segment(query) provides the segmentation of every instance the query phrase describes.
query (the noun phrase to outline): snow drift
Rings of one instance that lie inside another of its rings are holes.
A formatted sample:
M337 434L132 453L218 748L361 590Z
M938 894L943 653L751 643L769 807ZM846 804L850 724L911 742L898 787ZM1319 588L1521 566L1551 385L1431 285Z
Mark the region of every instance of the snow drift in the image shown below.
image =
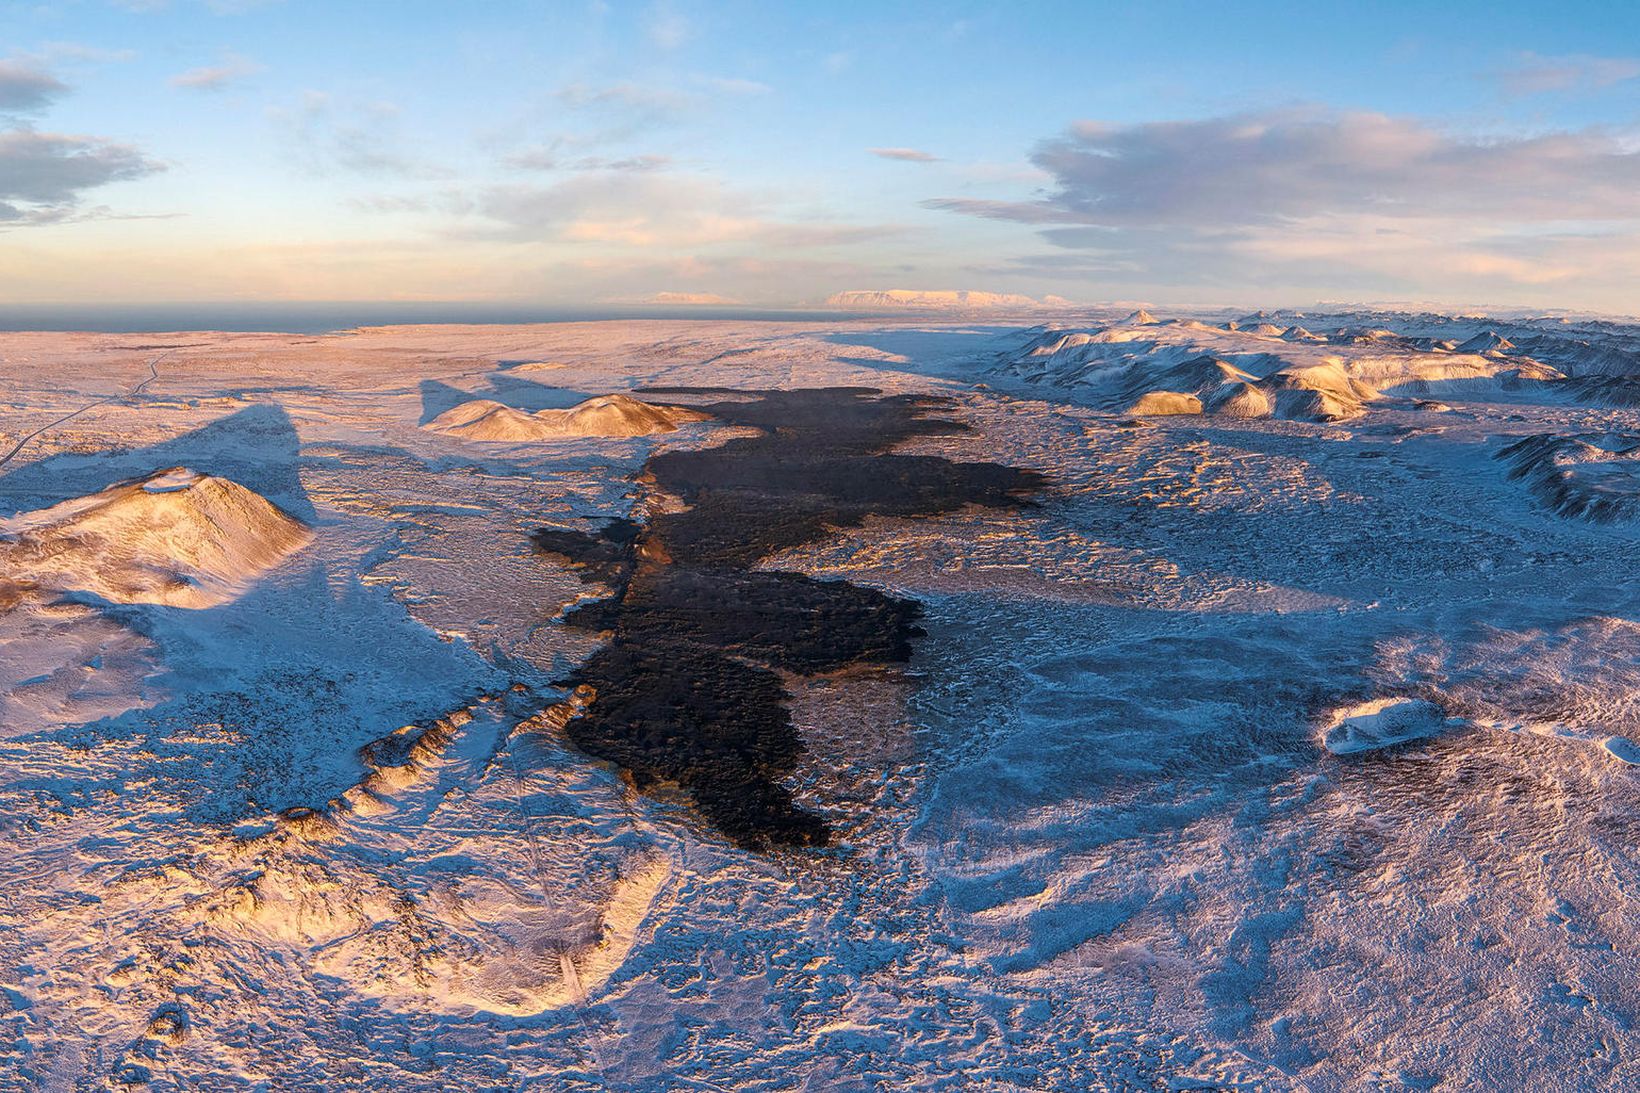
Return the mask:
M518 442L568 437L629 438L673 431L682 423L707 420L708 415L676 406L650 404L623 394L594 397L568 409L524 412L490 400L474 400L452 408L428 423L428 429L469 440Z

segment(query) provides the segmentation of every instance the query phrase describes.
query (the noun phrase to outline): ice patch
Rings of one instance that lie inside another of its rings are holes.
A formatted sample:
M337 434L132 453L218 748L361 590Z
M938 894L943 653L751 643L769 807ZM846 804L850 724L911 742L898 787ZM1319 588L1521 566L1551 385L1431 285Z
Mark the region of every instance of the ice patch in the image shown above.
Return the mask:
M1605 739L1602 745L1605 751L1624 764L1632 766L1640 766L1640 746L1626 737L1618 736L1612 736Z

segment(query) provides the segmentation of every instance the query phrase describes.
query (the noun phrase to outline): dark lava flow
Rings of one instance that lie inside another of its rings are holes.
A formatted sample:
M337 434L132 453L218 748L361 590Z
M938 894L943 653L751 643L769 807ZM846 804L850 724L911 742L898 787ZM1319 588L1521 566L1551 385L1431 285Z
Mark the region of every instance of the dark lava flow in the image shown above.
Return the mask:
M760 428L763 434L704 450L667 452L649 459L645 471L655 487L688 503L688 510L655 516L646 527L615 519L597 535L544 528L533 535L538 550L566 558L588 580L608 584L614 595L571 612L565 623L612 635L569 682L592 686L596 697L565 730L577 748L625 769L640 789L666 780L684 786L707 818L742 846L824 845L831 834L823 818L798 806L782 781L802 753L778 671L812 675L856 664L884 664L909 660L921 605L842 581L819 581L794 573L757 571L759 560L876 516L938 515L971 504L1014 507L1045 483L1037 471L889 452L911 437L963 431L964 424L931 413L952 407L950 399L903 395L883 397L870 387L754 392L714 388L656 388L645 394L734 395L735 399L696 406L724 423Z

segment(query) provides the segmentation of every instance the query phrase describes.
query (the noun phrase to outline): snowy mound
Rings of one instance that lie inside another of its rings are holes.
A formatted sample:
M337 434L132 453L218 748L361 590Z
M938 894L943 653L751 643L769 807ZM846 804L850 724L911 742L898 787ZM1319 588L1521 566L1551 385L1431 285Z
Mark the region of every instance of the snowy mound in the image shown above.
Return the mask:
M1512 466L1508 477L1526 482L1536 498L1560 515L1602 523L1640 515L1640 437L1612 433L1577 436L1537 434L1508 445L1497 456Z
M1158 390L1147 392L1138 398L1128 409L1130 413L1143 416L1161 416L1199 414L1204 410L1201 400L1195 395L1179 392Z
M1478 353L1501 352L1512 350L1516 347L1506 338L1494 331L1488 330L1480 333L1458 345L1456 351L1466 353Z
M1419 699L1397 698L1380 698L1334 712L1322 734L1322 745L1334 755L1347 755L1376 750L1435 735L1448 725L1443 711L1433 703Z
M118 603L153 603L198 608L225 602L235 597L249 582L310 541L308 528L256 493L236 483L178 467L0 522L0 565L10 576L49 590L89 592Z
M630 438L674 431L680 423L706 420L708 415L675 406L653 405L619 393L589 399L569 409L525 412L488 400L476 400L457 406L434 419L427 428L446 434L476 441L528 441L568 437Z
M1410 349L1416 347L1413 339L1388 329L1377 327L1346 327L1331 334L1327 340L1333 345L1372 347L1383 349Z

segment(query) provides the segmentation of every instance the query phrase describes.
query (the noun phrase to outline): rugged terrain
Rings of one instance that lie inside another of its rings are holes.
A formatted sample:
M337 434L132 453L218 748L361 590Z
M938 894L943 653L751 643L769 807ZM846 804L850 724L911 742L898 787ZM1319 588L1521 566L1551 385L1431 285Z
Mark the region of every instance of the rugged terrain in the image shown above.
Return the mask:
M1640 1079L1639 892L1640 608L1632 558L1640 506L1640 328L1607 322L1386 313L1066 314L1047 326L899 319L804 323L682 322L379 328L328 334L1 334L0 488L0 1089L1284 1089L1631 1088Z

